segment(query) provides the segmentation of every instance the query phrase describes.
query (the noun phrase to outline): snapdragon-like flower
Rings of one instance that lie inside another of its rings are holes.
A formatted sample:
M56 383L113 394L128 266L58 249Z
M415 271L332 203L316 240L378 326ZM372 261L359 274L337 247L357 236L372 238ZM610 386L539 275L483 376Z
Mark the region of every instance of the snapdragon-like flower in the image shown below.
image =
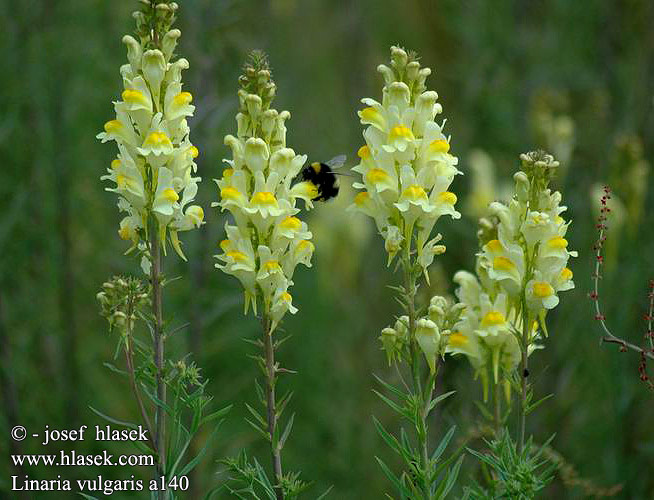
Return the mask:
M359 150L360 163L353 168L363 178L353 186L361 190L350 208L372 217L385 240L390 264L397 253L411 243L416 232L416 246L418 261L428 279L427 270L435 255L445 252L445 246L436 244L440 238L430 239L431 232L438 219L445 214L458 219L461 214L454 208L458 197L448 189L455 175L462 173L456 168L459 160L450 153L450 139L443 134L444 121L438 125L433 119L442 112L436 92L426 90L425 81L432 71L428 68L421 68L415 56L398 47L391 47L391 66L381 65L377 68L385 80L382 102L367 98L362 100L365 106L359 113L361 123L366 126L364 133L365 144Z
M202 207L191 204L197 192L198 177L194 177L198 150L190 141L187 118L193 115L192 95L183 89L181 72L189 67L188 60L181 58L173 61L173 54L181 32L177 29L170 29L177 9L176 2L158 2L155 6L145 1L143 10L134 14L137 24L138 41L128 34L122 40L127 47L129 63L120 68L124 89L120 100L113 102L116 118L105 123L104 131L96 136L104 142L116 141L119 153L102 179L114 184L106 189L119 195L118 209L126 214L120 224L118 233L121 238L132 242L132 248L139 247L147 255L145 242L149 231L159 231L160 240L165 252L167 237L180 257L185 259L178 236L179 232L198 228L205 221Z
M542 332L547 335L545 315L559 303L558 293L574 288L573 274L568 265L569 258L578 254L569 250L566 235L569 224L561 215L567 208L561 205L562 194L550 190L548 185L558 165L552 156L540 151L521 155L522 170L515 174L515 195L508 204L496 202L490 204L491 218L482 219L479 234L481 250L477 255L476 275L460 270L453 279L459 286L456 292L458 299L465 307L464 313L449 337L446 352L466 355L482 380L486 400L490 372L496 384L502 375L506 388L509 392L508 374L514 371L521 359L521 348L518 340L525 332L529 354L535 349Z
M265 56L254 52L239 81L239 111L236 117L238 128L236 136L225 136L225 144L231 148L232 158L224 161L227 165L220 180L216 180L221 201L212 204L230 212L234 221L225 225L227 237L220 245L223 253L215 256L218 260L216 267L237 278L245 289L245 313L251 304L256 315L258 300L262 300L266 311L271 316L273 330L287 312L293 314L298 310L293 305L289 291L296 266L300 263L310 268L314 247L307 224L298 217L297 199L303 199L307 208L312 206L311 200L317 196L316 186L308 182L293 183L306 161L306 155L299 155L286 146L286 121L291 115L286 111L279 112L270 107L276 91Z

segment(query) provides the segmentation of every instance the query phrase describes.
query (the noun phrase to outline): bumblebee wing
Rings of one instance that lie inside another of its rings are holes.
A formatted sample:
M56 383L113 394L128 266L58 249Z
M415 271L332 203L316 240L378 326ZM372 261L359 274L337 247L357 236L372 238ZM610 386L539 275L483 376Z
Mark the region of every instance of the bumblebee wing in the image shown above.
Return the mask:
M325 163L328 166L333 169L336 169L342 167L345 163L347 159L346 155L342 154L335 157Z

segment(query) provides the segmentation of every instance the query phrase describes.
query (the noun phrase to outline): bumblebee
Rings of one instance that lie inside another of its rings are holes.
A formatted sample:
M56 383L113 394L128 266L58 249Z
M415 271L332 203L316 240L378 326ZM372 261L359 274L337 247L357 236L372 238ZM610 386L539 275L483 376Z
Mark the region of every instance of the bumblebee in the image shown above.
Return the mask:
M312 163L304 168L301 173L302 180L311 182L318 188L318 196L312 199L314 201L326 201L337 196L339 189L337 178L338 173L333 171L344 165L346 159L346 155L340 155L325 163L317 162Z

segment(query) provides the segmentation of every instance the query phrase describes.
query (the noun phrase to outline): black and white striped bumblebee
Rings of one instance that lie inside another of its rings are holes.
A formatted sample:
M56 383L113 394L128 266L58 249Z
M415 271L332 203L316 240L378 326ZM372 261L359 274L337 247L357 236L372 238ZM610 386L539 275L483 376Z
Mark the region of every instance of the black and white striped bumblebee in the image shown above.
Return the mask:
M315 162L308 165L301 171L300 175L303 181L308 181L314 184L318 191L318 196L312 199L314 201L326 201L336 197L339 192L339 187L337 178L338 172L333 171L343 166L346 160L346 155L339 155L327 162L323 163L319 162Z

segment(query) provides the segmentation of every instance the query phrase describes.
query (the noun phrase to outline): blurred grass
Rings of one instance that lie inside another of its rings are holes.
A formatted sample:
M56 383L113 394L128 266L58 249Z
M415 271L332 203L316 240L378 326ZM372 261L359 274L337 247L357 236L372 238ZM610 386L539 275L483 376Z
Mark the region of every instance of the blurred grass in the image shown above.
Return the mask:
M189 265L169 257L166 272L184 277L170 287L164 310L178 324L192 324L169 343L171 352L193 351L218 405L238 401L208 458L194 477L199 492L218 482L216 460L247 446L267 464L266 449L242 419L244 398L252 403L255 366L246 356L251 349L242 339L258 335L256 321L242 315L242 298L236 281L214 270L211 256L222 236L223 216L208 208L226 151L221 138L234 130L236 77L247 51L259 47L269 52L279 90L276 108L292 111L287 142L297 151L322 161L344 152L353 160L362 140L356 113L362 96L381 97L381 82L375 67L386 60L391 43L418 50L423 63L434 70L427 87L438 90L453 148L465 173L470 150L481 148L495 160L497 181L510 180L520 152L542 146L530 120L535 96L545 91L566 96L561 110L575 122L575 146L562 189L573 221L568 240L581 254L573 264L577 289L564 295L550 322L547 349L534 356L537 393L557 395L531 418L529 428L540 441L556 431L555 448L585 477L602 486L625 485L618 498L653 498L654 442L651 435L652 394L638 381L637 357L598 345L599 334L586 297L595 236L590 185L621 175L629 166L611 164L617 137L627 133L642 140L645 159L654 157L652 94L654 83L654 5L648 0L429 1L279 0L253 2L184 0L179 21L183 35L179 51L192 64L184 79L198 106L191 133L201 152L199 201L207 210L207 226L185 238ZM101 365L112 356L114 344L97 312L94 293L112 273L138 272L138 263L121 255L125 245L115 236L119 218L112 198L98 180L115 152L95 139L120 91L119 67L126 60L120 37L132 29L132 1L64 0L0 2L0 46L5 70L0 81L0 253L0 321L3 389L15 387L15 401L2 391L1 450L9 450L8 433L14 419L29 428L100 424L88 405L126 420L136 415L126 387ZM398 280L386 267L382 243L367 222L344 215L347 199L320 206L311 216L317 243L313 269L299 271L293 295L300 312L283 325L293 337L280 352L283 364L300 372L281 383L296 390L292 409L298 414L285 460L287 468L303 469L305 478L316 482L315 495L334 484L332 499L379 498L390 489L374 461L374 454L393 461L371 424L372 412L391 427L397 422L372 393L374 372L391 376L375 338L397 309L387 285ZM602 283L608 318L616 333L640 343L653 248L648 221L654 205L648 191L642 217L634 231L620 233L615 264ZM436 433L457 422L461 437L477 418L472 402L481 395L465 361L448 359L441 387L458 391L437 416ZM472 267L476 249L475 220L466 216L462 221L440 225L448 250L433 273L434 288L452 292L448 281L457 269ZM26 469L30 477L128 477L126 470L50 470ZM583 498L581 489L568 490L557 480L546 493L547 498ZM452 187L465 201L470 178L459 177ZM0 491L6 491L10 470L5 459L0 464ZM27 440L19 444L21 452L38 452L43 448ZM99 445L87 440L75 450L90 453ZM473 473L473 460L467 459L462 482Z

